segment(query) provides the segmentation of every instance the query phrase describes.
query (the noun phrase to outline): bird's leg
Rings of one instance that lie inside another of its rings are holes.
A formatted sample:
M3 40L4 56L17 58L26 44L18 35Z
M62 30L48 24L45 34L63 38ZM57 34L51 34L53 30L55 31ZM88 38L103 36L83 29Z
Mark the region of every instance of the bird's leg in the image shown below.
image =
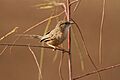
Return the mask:
M63 49L61 46L57 46L58 48Z
M55 51L56 51L56 47L50 44L46 44L49 46L55 49L52 50Z

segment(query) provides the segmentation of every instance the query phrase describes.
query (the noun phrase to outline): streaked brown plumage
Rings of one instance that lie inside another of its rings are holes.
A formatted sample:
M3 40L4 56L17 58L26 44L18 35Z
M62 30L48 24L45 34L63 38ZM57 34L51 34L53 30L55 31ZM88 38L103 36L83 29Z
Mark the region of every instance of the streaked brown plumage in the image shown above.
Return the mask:
M31 36L29 37L40 39L40 42L45 42L47 45L52 47L55 48L59 45L63 43L63 42L66 38L67 36L68 30L70 27L72 23L73 25L73 22L71 21L59 21L54 29L50 32L49 32L46 34L42 36L38 35L21 35L24 36Z

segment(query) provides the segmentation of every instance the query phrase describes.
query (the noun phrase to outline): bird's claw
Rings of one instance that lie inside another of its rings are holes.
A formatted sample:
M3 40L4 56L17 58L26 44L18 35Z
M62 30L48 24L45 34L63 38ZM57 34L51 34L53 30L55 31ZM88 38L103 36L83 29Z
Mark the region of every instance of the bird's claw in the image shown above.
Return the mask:
M53 51L56 51L57 49L58 48L54 48Z

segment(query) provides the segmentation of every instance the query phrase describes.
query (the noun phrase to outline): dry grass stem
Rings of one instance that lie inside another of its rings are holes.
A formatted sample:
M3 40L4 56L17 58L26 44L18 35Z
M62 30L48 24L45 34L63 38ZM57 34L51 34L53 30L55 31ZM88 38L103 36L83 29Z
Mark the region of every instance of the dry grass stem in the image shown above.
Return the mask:
M2 37L1 36L0 41L7 37L13 33L19 28L17 27L14 28L14 29Z
M18 36L14 41L12 44L15 44L16 43L19 38L20 40L20 36ZM10 53L11 55L12 51L13 46L10 46Z
M86 46L85 40L83 36L82 31L76 22L72 19L72 20L75 24L77 28L78 29L82 39L83 46L85 50L86 54L90 60L96 71L98 70L98 69L91 57L89 52ZM101 80L101 76L99 72L98 71L98 76L100 80Z
M42 79L42 76L40 67L36 57L34 52L33 51L28 44L28 47L30 51L31 52L33 57L34 57L35 62L38 68L39 74L40 75L38 79L40 79L38 80Z
M58 55L58 51L55 51L55 55L53 59L53 64L56 60Z
M40 67L42 71L43 58L44 54L44 48L41 48L41 52L40 61ZM48 31L48 27L49 29L52 19L52 18L49 18L48 22L44 31L44 36ZM51 17L54 15L54 8L51 14ZM42 46L44 46L44 43L42 43Z
M5 46L5 48L1 51L0 55L2 55L8 47L9 46Z
M102 12L102 17L101 22L100 29L99 42L99 62L101 65L102 61L102 41L103 29L104 16L105 12L105 2L107 1L103 0L103 5L102 9L103 7Z
M0 37L0 41L7 37L13 33L17 31L16 30L20 27L15 27L14 29L1 38ZM10 48L10 52L11 54L12 45ZM4 50L3 49L3 51L4 51Z
M76 11L82 0L80 0L80 2L79 0L75 6L74 11L73 9L73 13Z
M62 52L60 61L59 68L59 72L60 80L64 80L62 74L62 70L61 69L63 61L64 54L63 50Z
M75 3L79 1L77 0L73 0L75 1L70 2L69 6L70 6Z
M76 49L77 47L77 52L78 52L80 57L81 69L84 70L84 62L81 50L79 44L79 43L76 38L75 33L76 32L72 30L72 36L75 43Z
M99 72L101 72L111 69L115 68L120 67L120 64L115 64L117 65L110 66L102 69L96 70L98 71L93 71L82 75L75 78L72 79L75 80L86 77L90 75L95 74Z

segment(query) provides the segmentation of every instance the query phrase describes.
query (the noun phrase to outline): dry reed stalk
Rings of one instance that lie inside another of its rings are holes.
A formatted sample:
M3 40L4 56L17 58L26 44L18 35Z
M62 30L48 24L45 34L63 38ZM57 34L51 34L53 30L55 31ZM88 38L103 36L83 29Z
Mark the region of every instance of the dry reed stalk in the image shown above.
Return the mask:
M19 28L17 27L16 27L11 31L7 33L7 34L0 38L0 41L12 34L12 33L17 32L15 31Z
M41 70L40 67L36 57L35 54L32 49L30 48L30 46L28 45L28 48L30 51L34 59L37 66L39 72L39 75L38 76L39 76L38 79L40 80L40 79L42 79L42 73L41 73ZM40 75L40 76L39 76Z
M103 30L103 26L105 13L105 5L106 1L104 0L103 1L102 14L101 24L100 25L100 29L99 42L99 62L101 65L102 61L102 40Z

